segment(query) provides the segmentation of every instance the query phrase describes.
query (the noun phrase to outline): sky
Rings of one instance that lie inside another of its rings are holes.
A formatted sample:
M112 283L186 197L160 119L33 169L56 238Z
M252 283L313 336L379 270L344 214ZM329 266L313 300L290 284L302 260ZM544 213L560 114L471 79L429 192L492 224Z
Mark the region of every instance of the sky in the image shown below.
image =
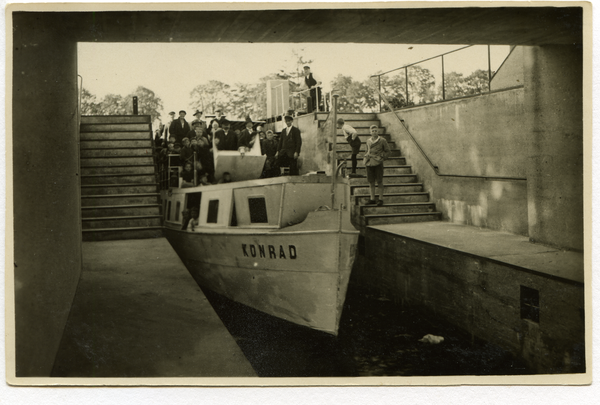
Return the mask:
M189 108L190 99L189 94L194 87L212 80L218 80L232 85L236 83L256 83L260 78L281 71L294 71L297 64L292 50L299 52L305 60L312 60L311 69L323 81L326 91L330 89L329 84L339 73L361 81L380 71L387 71L459 48L464 46L448 45L302 43L295 44L283 43L255 43L249 44L225 43L78 43L78 70L83 79L83 87L100 98L110 93L126 96L141 85L152 90L162 99L164 110L161 118L165 122L169 111L188 110L189 116L194 112ZM487 47L477 47L476 49L454 53L447 57L446 66L456 71L473 71L473 64L487 69ZM496 50L491 60L500 62L508 51L508 45ZM434 62L425 62L424 67L430 68L437 75L441 64L438 59Z

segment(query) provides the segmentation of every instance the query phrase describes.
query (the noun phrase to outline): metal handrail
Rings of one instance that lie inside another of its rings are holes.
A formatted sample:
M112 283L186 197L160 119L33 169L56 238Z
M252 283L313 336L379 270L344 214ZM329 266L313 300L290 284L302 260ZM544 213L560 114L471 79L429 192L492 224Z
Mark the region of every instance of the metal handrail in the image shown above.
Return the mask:
M408 90L409 86L408 73L408 68L434 59L441 58L441 70L442 78L441 82L442 94L442 100L446 100L445 66L444 61L444 56L472 47L477 45L469 45L457 49L409 64L382 73L371 75L370 78L377 78L378 82L379 91L381 91L381 77L389 73L404 69L405 73L405 95L407 106L409 103L409 94ZM487 45L487 52L488 74L487 80L488 86L487 93L491 92L491 82L496 72L492 75L491 66L491 45ZM379 102L380 112L382 111L381 104L382 100L380 96ZM512 50L506 57L507 59Z
M377 87L373 86L373 87L390 110L399 121L405 131L437 176L444 177L471 178L498 181L526 181L528 178L505 176L493 176L471 175L443 174L440 170L438 166L434 164L414 137L407 128L404 121L392 107L385 96L381 93Z

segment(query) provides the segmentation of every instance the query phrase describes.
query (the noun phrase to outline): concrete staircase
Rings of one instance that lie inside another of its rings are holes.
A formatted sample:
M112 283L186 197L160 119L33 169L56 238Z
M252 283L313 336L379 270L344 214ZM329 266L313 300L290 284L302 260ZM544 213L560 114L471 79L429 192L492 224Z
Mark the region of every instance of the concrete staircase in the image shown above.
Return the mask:
M83 241L138 239L158 237L162 236L161 210L155 164L153 154L150 116L134 115L130 116L81 116L80 139L81 194Z
M365 176L364 178L350 178L352 197L354 201L353 214L353 221L362 228L371 225L375 225L431 221L441 220L441 212L436 211L435 204L430 201L429 193L424 191L423 184L418 181L418 177L407 163L405 158L380 123L375 113L338 113L338 118L343 118L347 124L356 129L363 143L358 159L357 173ZM366 170L362 158L366 152L366 142L370 135L370 125L379 125L380 136L386 139L392 151L390 156L384 163L384 206L367 205L370 198ZM337 153L338 161L347 161L347 173L351 172L351 148L342 134L337 136ZM326 114L320 114L319 119L325 120Z

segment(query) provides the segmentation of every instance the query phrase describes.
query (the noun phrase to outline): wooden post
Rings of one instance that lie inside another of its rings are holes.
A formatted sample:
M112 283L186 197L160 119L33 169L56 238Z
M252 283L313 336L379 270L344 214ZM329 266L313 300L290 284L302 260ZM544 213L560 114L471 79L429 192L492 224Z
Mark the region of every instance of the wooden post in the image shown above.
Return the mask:
M337 102L339 95L333 95L332 107L332 111L331 111L333 123L332 134L332 156L331 160L332 164L332 188L331 192L332 196L332 209L335 209L335 192L337 180L337 155L336 151L337 139Z

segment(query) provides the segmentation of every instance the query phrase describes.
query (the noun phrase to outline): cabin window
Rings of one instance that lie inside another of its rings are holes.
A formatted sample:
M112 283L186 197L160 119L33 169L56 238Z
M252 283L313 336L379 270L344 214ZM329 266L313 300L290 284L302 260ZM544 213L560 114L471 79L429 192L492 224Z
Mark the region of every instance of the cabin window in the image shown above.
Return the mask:
M206 222L209 223L216 223L218 222L218 218L219 200L210 200L208 206L208 210Z
M185 207L189 210L193 209L195 208L199 210L201 199L201 192L196 192L198 193L187 193L186 196L186 202Z
M179 217L181 206L181 202L178 201L176 204L175 221L179 221Z
M232 208L232 214L230 222L230 226L237 226L237 217L235 203L234 201Z
M539 323L540 310L539 299L539 291L525 286L521 286L520 295L521 311L521 319L527 319L537 323Z
M168 202L167 217L167 221L169 221L171 216L171 201Z
M248 200L250 216L250 223L268 223L267 211L266 206L265 197L249 197Z

